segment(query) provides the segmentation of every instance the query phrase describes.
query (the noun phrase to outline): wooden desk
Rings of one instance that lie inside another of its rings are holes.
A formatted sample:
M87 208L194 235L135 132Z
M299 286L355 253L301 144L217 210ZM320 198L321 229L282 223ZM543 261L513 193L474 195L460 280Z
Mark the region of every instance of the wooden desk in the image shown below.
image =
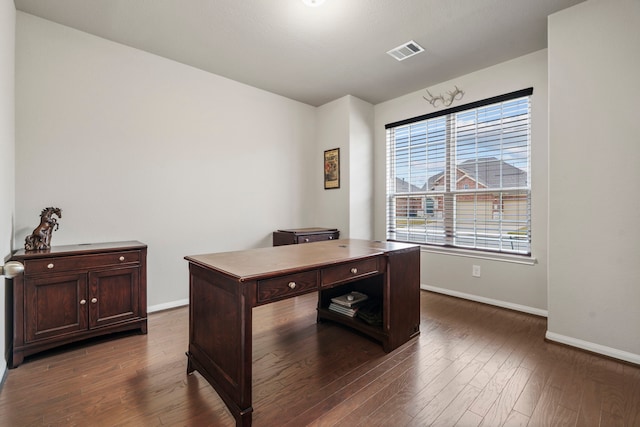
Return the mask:
M237 426L250 426L252 419L252 307L312 292L318 292L318 321L330 320L352 328L380 342L385 352L390 352L419 334L420 313L419 302L419 246L399 243L347 239L321 242L304 245L292 245L233 252L188 256L190 280L189 339L187 374L197 370L217 391L235 418ZM382 326L372 326L357 318L351 318L328 310L330 298L356 289L382 302Z

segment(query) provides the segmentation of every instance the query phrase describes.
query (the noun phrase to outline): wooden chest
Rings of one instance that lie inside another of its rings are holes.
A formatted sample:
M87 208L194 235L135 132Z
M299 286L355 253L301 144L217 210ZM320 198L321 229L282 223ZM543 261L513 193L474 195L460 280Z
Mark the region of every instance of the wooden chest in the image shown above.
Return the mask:
M287 245L314 242L339 239L339 230L332 228L326 228L315 227L311 228L307 228L283 230L278 230L273 233L273 246Z

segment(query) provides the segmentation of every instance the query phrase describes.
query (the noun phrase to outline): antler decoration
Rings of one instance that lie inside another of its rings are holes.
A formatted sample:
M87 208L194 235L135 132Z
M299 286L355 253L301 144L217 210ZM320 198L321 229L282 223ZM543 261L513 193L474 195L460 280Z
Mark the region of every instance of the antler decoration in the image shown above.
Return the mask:
M455 90L448 92L447 97L441 94L438 96L433 96L427 89L426 91L430 98L422 97L434 107L437 108L438 106L438 102L441 102L443 106L447 107L451 105L454 100L460 100L464 97L465 92L461 90L455 85Z

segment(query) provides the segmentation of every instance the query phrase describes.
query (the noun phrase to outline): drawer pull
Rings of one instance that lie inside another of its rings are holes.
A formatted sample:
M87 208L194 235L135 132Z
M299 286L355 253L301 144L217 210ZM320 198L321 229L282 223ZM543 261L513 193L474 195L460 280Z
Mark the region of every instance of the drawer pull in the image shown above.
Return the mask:
M329 236L329 240L332 240L333 238L333 236Z
M84 299L83 298L80 302L80 305L84 305L86 304L86 300Z
M94 305L97 301L97 297L96 299L95 297L91 299L91 303L94 303Z
M358 269L354 267L355 268L351 268L351 270L350 270L352 274L356 274L358 273Z
M305 238L304 240L305 242L309 242L309 238Z
M48 269L52 269L54 268L54 264L53 263L49 263L47 266Z
M296 283L292 281L293 282L290 282L288 283L288 287L293 290L294 289L295 289L297 285L296 284Z
M120 256L119 259L120 261L124 261L125 259L125 257L124 256Z

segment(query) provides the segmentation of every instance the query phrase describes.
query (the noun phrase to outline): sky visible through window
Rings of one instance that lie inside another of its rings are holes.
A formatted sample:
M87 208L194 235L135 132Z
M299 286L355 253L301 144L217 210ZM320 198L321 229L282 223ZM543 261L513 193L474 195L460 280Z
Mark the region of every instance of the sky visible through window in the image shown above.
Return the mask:
M523 171L526 177L530 176L528 145L529 132L528 111L528 98L524 97L480 108L431 119L396 128L394 141L396 150L395 167L395 176L409 183L409 191L426 190L426 184L429 179L445 172L446 156L447 120L453 120L451 126L455 136L455 152L450 154L455 165L459 165L468 160L495 158Z

